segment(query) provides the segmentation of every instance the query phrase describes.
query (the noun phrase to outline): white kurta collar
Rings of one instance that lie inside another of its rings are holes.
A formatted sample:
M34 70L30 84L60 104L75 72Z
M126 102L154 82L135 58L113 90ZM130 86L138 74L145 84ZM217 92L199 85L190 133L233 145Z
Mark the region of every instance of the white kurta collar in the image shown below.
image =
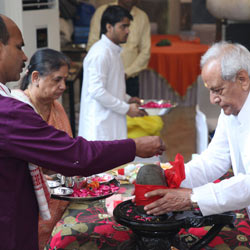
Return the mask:
M108 45L109 48L110 46L110 48L118 53L121 53L122 49L120 46L112 42L106 35L102 34L101 39L104 43Z
M248 96L244 104L239 113L237 117L238 122L241 124L246 122L246 119L249 119L246 117L249 117L250 109L250 94L248 94Z

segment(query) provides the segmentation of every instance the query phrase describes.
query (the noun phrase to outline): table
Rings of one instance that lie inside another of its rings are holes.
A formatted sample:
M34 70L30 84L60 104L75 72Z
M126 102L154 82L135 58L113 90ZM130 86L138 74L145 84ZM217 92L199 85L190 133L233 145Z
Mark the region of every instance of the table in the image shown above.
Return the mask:
M115 222L113 216L109 215L105 206L105 200L101 200L99 201L76 203L71 203L60 220L56 225L52 233L52 235L45 249L47 250L52 249L80 249L84 250L95 249L111 249L115 250L120 243L125 240L128 240L131 233L129 229ZM121 186L119 193L121 193L125 196L131 196L132 185L125 185L127 184Z
M188 88L195 82L197 78L200 73L200 59L203 54L207 51L209 45L201 44L199 43L199 39L195 39L194 41L183 41L179 36L171 35L152 35L151 40L151 55L149 63L148 68L155 70L159 74L167 80L167 81L177 93L181 96L185 96ZM171 42L171 46L156 46L157 43L163 39L167 39Z
M131 232L128 228L118 224L115 222L113 217L108 214L104 203L99 201L94 201L94 202L78 204L79 203L71 203L54 229L51 237L45 249L47 250L56 249L63 249L72 250L76 249L87 250L92 249L113 250L117 249L118 245L125 240L128 240ZM238 210L236 213L236 217L235 228L231 228L227 226L223 228L221 232L210 242L209 247L210 250L216 250L220 249L231 250L237 250L241 249L248 250L250 249L250 222L247 216L246 210ZM200 228L192 228L188 230L180 230L180 240L189 245L193 244L206 233L209 227L202 227ZM130 196L132 185L121 185L120 192L125 196ZM222 178L227 178L233 175L231 171Z
M151 56L147 70L140 72L139 77L140 86L139 97L145 99L167 99L176 102L182 106L192 106L197 104L197 86L196 81L197 77L200 73L200 59L202 54L208 49L208 45L200 44L198 38L191 42L181 40L179 36L173 35L152 35L151 40L152 41L151 48ZM167 39L172 42L172 46L156 46L156 43L163 39Z

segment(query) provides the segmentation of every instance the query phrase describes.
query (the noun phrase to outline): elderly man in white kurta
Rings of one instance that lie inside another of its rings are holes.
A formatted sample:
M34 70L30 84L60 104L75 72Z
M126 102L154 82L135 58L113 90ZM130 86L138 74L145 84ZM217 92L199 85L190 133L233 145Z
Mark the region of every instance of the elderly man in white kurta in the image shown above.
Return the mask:
M126 114L132 116L141 116L145 114L138 107L139 98L132 98L126 94L125 79L125 75L122 61L120 55L122 49L118 44L126 42L129 32L128 28L132 17L127 10L119 6L110 6L105 11L101 21L102 29L104 29L101 39L92 46L85 59L83 67L84 73L81 100L79 126L79 135L88 140L106 140L123 139L127 138L127 133ZM130 103L134 101L138 103Z
M210 92L210 102L218 105L222 108L215 134L208 148L199 156L185 165L186 178L182 183L182 188L171 190L159 190L148 193L146 196L150 197L156 195L163 197L145 207L147 212L158 215L169 211L182 210L188 210L194 207L199 207L203 215L210 215L249 207L250 203L250 156L249 152L250 146L250 81L249 77L250 73L250 53L246 48L238 44L233 44L222 42L214 45L206 52L201 61L203 81ZM215 180L221 177L228 171L232 165L234 176L218 183L214 183Z

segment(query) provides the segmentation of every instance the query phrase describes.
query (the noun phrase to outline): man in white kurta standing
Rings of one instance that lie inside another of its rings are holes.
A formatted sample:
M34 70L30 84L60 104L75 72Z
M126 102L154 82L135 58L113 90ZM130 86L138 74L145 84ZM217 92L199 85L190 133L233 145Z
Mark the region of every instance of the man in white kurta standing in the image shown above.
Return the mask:
M83 71L84 69L83 83L81 97L80 115L79 122L79 135L88 140L102 140L123 139L127 138L127 132L126 115L133 116L142 116L146 113L139 109L139 98L131 97L126 94L125 80L125 76L123 64L120 55L122 49L118 44L127 42L130 22L133 18L127 10L119 6L109 6L104 12L101 21L101 27L102 35L100 40L93 45L84 60Z
M186 179L181 183L183 188L166 190L160 189L147 194L148 197L156 195L163 196L159 200L146 206L145 208L147 212L157 215L170 211L183 210L189 210L192 206L199 207L203 215L208 215L246 208L249 213L250 199L250 103L250 52L244 47L238 44L233 44L225 42L221 42L213 45L204 55L201 60L202 69L201 74L203 80L210 93L210 100L212 104L216 104L220 106L222 110L218 122L214 137L206 150L200 155L185 165ZM222 176L229 170L232 165L234 176L216 183L213 182Z
M133 21L130 26L130 32L126 43L121 45L123 49L121 56L124 67L126 78L126 93L132 96L139 96L139 73L146 69L150 58L151 39L150 30L150 24L149 19L146 13L141 9L136 6L139 1L137 0L117 0L104 4L97 8L91 20L89 36L88 37L88 41L86 49L88 51L94 43L100 39L100 29L101 18L103 13L108 6L117 5L122 7L128 10L133 17Z

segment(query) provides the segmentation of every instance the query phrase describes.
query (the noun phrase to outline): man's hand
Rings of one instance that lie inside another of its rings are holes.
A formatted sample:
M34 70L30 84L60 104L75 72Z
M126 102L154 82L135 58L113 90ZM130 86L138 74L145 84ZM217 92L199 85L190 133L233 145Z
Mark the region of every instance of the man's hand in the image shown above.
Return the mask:
M132 103L132 105L131 103L128 111L127 114L128 115L131 117L139 117L137 116L141 117L147 115L147 113L145 111L138 108L139 106L138 104L134 103Z
M142 157L145 158L151 157L155 155L160 155L166 150L165 146L163 142L159 136L144 136L146 137L141 137L133 139L135 141L136 147L136 156Z
M190 198L191 192L192 194L192 189L183 188L180 188L176 189L159 189L146 193L145 196L147 197L158 196L156 195L163 197L145 206L144 208L147 213L147 214L160 215L164 214L168 212L177 211L181 211L190 210L192 206Z
M128 102L129 104L134 103L138 103L136 104L141 105L141 99L138 97L131 97Z

